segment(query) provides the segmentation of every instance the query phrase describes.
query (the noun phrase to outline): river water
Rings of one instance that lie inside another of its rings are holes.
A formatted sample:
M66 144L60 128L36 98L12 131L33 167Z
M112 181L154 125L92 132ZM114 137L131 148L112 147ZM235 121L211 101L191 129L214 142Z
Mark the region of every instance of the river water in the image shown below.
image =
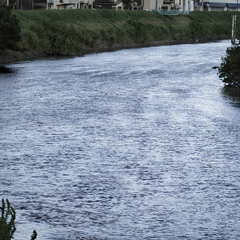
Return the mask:
M219 66L227 48L231 45L230 40L212 43L153 47L87 55L83 57L69 58L52 58L18 62L6 65L11 71L6 74L0 74L0 197L9 199L17 213L15 240L29 239L33 230L37 231L39 239L59 240L68 239L233 239L240 239L239 225L240 217L240 108L239 99L231 96L224 91L222 82L218 79L217 70L213 70L212 66Z

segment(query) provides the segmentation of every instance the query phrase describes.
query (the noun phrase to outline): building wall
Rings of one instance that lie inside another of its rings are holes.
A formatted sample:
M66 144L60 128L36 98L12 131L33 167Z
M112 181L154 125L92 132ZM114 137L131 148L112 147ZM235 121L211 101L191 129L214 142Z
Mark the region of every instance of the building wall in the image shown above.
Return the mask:
M15 2L17 2L16 6L14 7L17 9L25 10L42 9L47 9L48 3L47 5L47 0L18 0ZM11 0L9 0L9 3L12 4L16 1L12 2Z
M144 0L143 3L143 9L146 10L156 10L159 8L159 4L161 7L163 4L163 0Z
M123 3L122 2L120 3L115 6L113 6L113 10L123 10Z
M20 9L25 10L32 10L33 8L33 0L22 0L18 3L20 3Z
M80 9L88 8L92 8L92 5L93 1L91 0L60 0L54 0L53 5L52 4L51 9L60 9L58 10L65 9L75 9L82 8Z
M235 8L228 7L228 4L235 4L235 5L237 4L237 0L200 0L200 4L204 3L204 11L208 10L209 11L237 11L237 10L236 6ZM207 10L206 6L207 2L209 4L209 8ZM239 10L240 8L240 0L239 1ZM203 10L202 6L201 8L201 12ZM220 5L218 6L215 5Z

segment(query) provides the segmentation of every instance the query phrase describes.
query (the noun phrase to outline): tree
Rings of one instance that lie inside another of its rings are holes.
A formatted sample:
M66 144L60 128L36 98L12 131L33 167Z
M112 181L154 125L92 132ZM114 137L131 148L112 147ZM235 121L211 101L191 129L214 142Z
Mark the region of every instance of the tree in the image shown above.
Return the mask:
M126 10L130 9L130 11L132 7L131 6L132 0L122 0L125 11Z
M10 205L10 203L7 198L6 201L3 199L2 198L2 203L0 207L0 240L10 240L14 238L13 235L16 230L15 224L15 220L16 216L14 208ZM35 240L37 237L37 233L34 229L32 236L31 235L31 240Z
M231 86L240 89L240 45L236 45L226 50L226 57L222 58L222 62L219 68L218 67L219 77L223 79L222 80L227 86Z
M12 50L16 50L17 48L17 42L20 40L21 36L20 34L21 30L18 24L20 22L19 21L15 15L11 13L11 8L8 6L1 4L0 5L0 50L10 49Z
M13 238L13 235L16 229L15 226L15 211L13 207L10 204L8 200L7 198L5 203L4 199L3 198L2 201L2 206L0 206L1 213L0 218L0 240L9 240Z

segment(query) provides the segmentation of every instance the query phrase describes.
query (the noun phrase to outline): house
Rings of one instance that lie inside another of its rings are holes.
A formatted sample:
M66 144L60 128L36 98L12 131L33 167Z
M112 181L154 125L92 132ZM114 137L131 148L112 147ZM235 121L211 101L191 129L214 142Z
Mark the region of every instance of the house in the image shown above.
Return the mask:
M167 6L168 10L175 9L179 10L179 12L183 11L183 12L196 10L205 11L240 11L240 0L196 0L195 5L193 0L133 0L132 5L132 10L139 10L154 11L159 9L163 6ZM80 8L82 9L93 8L93 4L94 0L0 0L0 2L4 3L8 5L13 5L15 9L27 10L42 9L76 9ZM97 7L101 8L117 10L123 10L124 6L122 0L96 0L95 2Z
M46 9L70 9L83 8L81 9L92 8L93 6L93 1L95 0L0 0L1 1L5 1L5 2L8 6L9 4L14 6L15 9L27 10Z
M154 11L158 9L163 3L163 0L133 0L132 4L132 10L141 10ZM117 10L123 10L124 8L124 6L122 0L97 0L97 2L96 6L101 8Z
M143 10L154 11L152 10L157 10L164 4L164 0L143 0L142 3L143 1L142 6L143 4ZM175 0L168 0L173 2Z
M93 0L54 0L53 2L53 6L52 4L51 9L81 9L79 8L84 9L93 8Z
M118 10L123 10L124 5L123 4L122 0L96 0L96 6L99 8L109 9Z
M5 0L5 4L9 5L13 5L13 8L16 9L26 10L41 9L48 9L48 1L52 1L50 0Z
M240 0L238 4L238 0L205 0L207 1L202 0L202 2L200 3L202 7L201 8L202 11L236 11L240 10Z

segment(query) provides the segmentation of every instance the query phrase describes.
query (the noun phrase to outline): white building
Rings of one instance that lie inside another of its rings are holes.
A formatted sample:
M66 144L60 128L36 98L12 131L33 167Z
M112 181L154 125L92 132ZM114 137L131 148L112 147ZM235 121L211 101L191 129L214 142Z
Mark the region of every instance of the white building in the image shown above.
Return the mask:
M143 0L142 6L143 4L143 10L147 10L151 11L154 10L158 10L160 6L161 7L163 4L163 0Z
M238 0L201 0L203 1L199 3L202 5L201 10L202 11L235 11L240 10L240 0L238 4Z
M60 9L58 10L65 9L79 9L79 8L83 9L92 8L93 4L93 0L53 0L53 5L52 3L51 9Z

